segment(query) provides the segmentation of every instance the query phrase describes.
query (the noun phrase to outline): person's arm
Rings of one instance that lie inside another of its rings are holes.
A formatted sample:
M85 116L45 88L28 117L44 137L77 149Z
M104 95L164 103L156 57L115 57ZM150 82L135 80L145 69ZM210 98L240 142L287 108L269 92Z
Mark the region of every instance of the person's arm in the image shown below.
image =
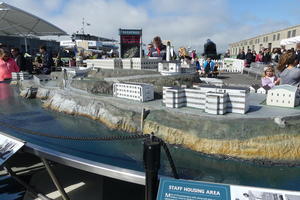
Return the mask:
M20 68L14 60L13 63L13 72L20 72Z

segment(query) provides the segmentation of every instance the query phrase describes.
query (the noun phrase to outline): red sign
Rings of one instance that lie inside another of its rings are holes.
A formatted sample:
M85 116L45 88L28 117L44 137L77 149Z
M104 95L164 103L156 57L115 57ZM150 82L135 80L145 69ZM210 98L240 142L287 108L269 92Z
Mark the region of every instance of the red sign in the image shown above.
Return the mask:
M124 44L139 44L140 42L140 36L138 35L122 35L121 38L121 43Z

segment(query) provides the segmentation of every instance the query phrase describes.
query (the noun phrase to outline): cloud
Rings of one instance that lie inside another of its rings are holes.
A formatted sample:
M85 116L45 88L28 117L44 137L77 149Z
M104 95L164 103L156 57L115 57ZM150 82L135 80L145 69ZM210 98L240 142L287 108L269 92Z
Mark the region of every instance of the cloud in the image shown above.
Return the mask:
M228 44L252 36L287 26L288 21L278 21L267 19L260 19L252 13L246 13L241 16L235 17L232 13L229 0L191 0L187 1L179 0L148 0L144 3L137 6L129 3L125 0L70 0L66 1L62 0L21 0L10 0L9 3L43 18L65 30L70 34L80 30L83 17L91 26L86 27L86 32L96 35L118 39L118 28L143 28L143 38L145 43L149 43L154 36L159 35L164 39L171 40L176 47L185 46L190 46L195 49L202 50L206 39L210 38L217 43L219 52L223 52L228 48ZM259 23L253 23L256 19Z

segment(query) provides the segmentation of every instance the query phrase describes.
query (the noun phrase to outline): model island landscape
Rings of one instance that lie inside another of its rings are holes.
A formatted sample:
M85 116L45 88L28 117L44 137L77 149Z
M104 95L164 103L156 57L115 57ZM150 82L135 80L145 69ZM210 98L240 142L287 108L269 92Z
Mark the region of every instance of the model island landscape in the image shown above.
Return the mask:
M297 169L300 164L300 26L294 26L229 44L228 51L220 50L213 37L205 40L199 49L193 49L190 45L178 44L170 39L151 34L151 41L145 41L144 35L150 35L142 28L116 28L118 39L100 37L85 33L85 29L90 25L83 17L81 30L69 35L59 28L25 11L5 3L0 3L0 12L7 12L0 20L0 26L14 26L23 19L25 23L19 28L0 29L0 94L1 134L24 143L23 153L28 153L41 158L44 165L59 193L65 199L69 199L50 170L57 163L85 171L121 180L139 184L144 181L144 177L139 174L141 162L135 153L125 153L121 156L115 155L111 149L115 148L119 152L133 151L129 144L113 144L108 153L94 141L126 140L143 139L144 143L159 144L166 152L166 159L162 163L169 162L171 168L162 168L162 176L173 174L177 180L176 163L172 159L178 151L184 151L184 155L199 156L223 162L235 162L259 168ZM239 194L244 189L236 189L236 199L299 199L299 196L263 193L250 189ZM204 173L192 178L198 171L190 171L182 165L201 166L196 160L189 162L188 157L181 157L179 175L189 179L211 181ZM105 136L88 132L81 134L89 124L104 130ZM63 36L68 39L59 42L38 39L39 36ZM46 122L56 119L58 125L46 127L38 126L38 120ZM84 124L80 133L69 134L76 128L69 124ZM143 164L147 172L147 150L144 145ZM7 174L16 177L9 164L4 164ZM216 190L208 190L208 195L223 196ZM45 118L34 117L42 112L48 113ZM201 193L201 189L189 188L189 192ZM101 152L89 152L90 148L101 148ZM28 192L35 189L24 187L28 190L24 199L30 199ZM181 187L172 185L171 189L179 191ZM103 161L97 160L98 154L104 157ZM61 149L55 150L56 142ZM154 199L148 197L146 188L146 200ZM137 174L130 171L125 170L138 170ZM166 199L172 197L167 192ZM32 178L35 186L37 180ZM135 142L134 151L138 148ZM257 187L265 185L257 183ZM14 22L5 18L10 17ZM202 164L208 169L208 165Z

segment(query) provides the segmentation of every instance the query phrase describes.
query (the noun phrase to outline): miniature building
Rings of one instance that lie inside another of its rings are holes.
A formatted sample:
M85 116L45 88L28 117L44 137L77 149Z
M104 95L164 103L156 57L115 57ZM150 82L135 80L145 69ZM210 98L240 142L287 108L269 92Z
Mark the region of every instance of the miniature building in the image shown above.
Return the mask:
M269 90L267 97L267 105L285 107L294 107L298 105L299 105L299 91L297 87L289 85L278 85L280 86L276 86Z
M28 72L12 72L12 79L13 81L20 80L27 80L32 78L32 74L31 76Z
M184 106L202 109L209 113L214 114L224 114L228 112L243 114L245 114L249 109L248 99L249 89L245 88L231 87L204 86L198 86L194 88L166 87L163 88L164 97L163 101L167 107L174 108L186 107Z
M158 65L158 71L163 75L174 75L184 73L195 73L196 71L196 65L192 64L185 64L173 61L169 62L160 62Z
M158 71L163 75L171 75L180 74L181 72L181 64L178 62L160 62L158 65Z
M227 111L227 103L229 100L228 94L226 93L220 93L208 92L206 96L205 111L206 112L212 114L218 115L220 114L222 115L226 113Z
M257 89L257 93L262 94L267 94L268 92L268 90L272 89L268 86L263 86L265 87L259 87L261 88Z
M113 86L113 96L123 98L139 101L141 102L150 101L154 99L154 87L152 84L136 83L114 83Z
M122 59L122 63L123 69L132 69L132 60L130 59Z
M257 91L260 87L258 84L253 84L255 85L252 85L249 87L250 91L250 93L256 93ZM264 91L263 89L262 91Z
M151 58L131 58L132 64L132 69L139 70L147 70L158 71L158 63L161 62L162 59L160 58L153 58L149 57Z
M118 69L122 68L122 60L118 58L113 58L115 59L87 59L86 61L88 69L90 67L105 69Z
M34 75L33 78L34 78L34 82L37 84L39 84L50 81L51 80L52 80L51 76L49 75Z

